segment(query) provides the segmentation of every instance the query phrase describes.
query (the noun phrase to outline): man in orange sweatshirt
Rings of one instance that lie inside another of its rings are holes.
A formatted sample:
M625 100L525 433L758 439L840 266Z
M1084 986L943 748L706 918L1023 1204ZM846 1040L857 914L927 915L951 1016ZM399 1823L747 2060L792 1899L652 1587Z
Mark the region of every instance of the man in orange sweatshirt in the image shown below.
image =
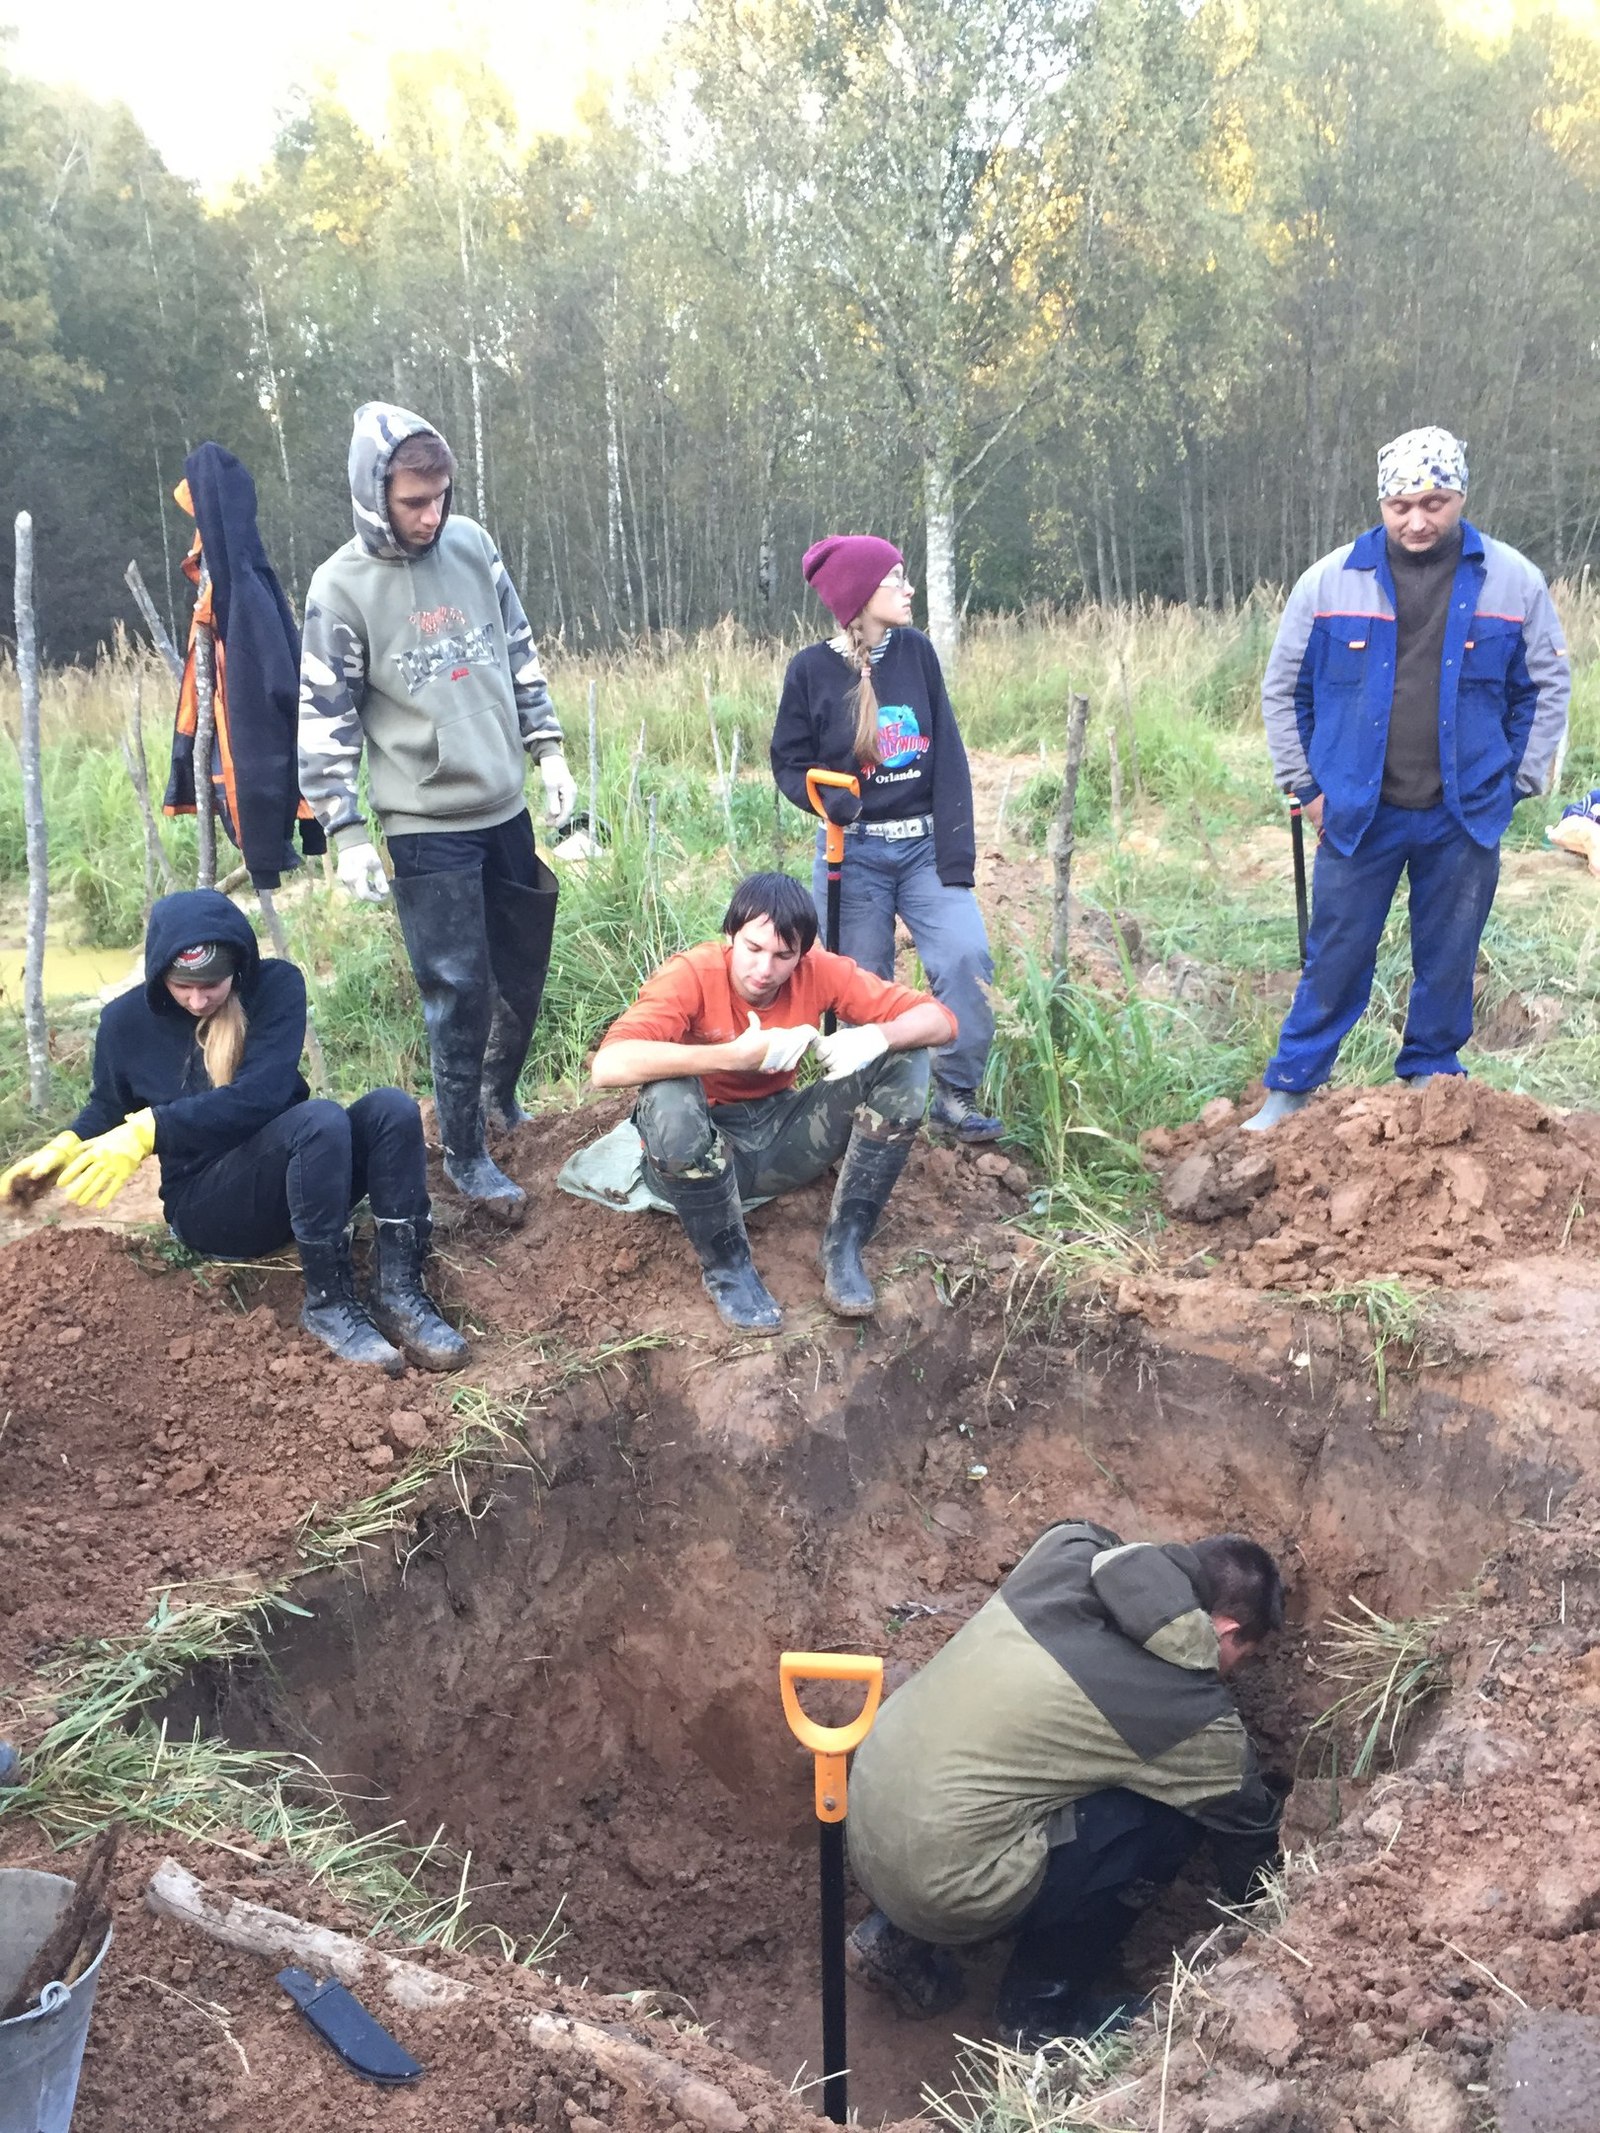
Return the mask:
M860 1258L907 1159L926 1105L930 1049L948 1044L957 1033L954 1015L930 996L880 978L817 945L816 908L805 886L784 873L750 875L736 887L723 921L723 937L668 959L603 1038L591 1071L596 1086L639 1089L634 1118L644 1144L646 1180L676 1211L700 1260L706 1287L724 1323L740 1331L775 1330L783 1315L753 1265L741 1205L807 1184L844 1156L820 1252L828 1306L843 1317L869 1317L877 1300ZM795 1070L814 1048L824 1076L802 1090L795 1087ZM822 1035L820 1024L830 1010L841 1018L836 1034Z

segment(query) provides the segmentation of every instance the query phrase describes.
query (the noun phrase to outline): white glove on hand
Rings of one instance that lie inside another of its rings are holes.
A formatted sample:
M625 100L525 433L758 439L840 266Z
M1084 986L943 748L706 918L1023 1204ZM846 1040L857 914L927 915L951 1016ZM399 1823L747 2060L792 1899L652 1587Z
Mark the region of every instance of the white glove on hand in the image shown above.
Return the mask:
M762 1030L758 1016L751 1012L747 1035L766 1035L767 1046L759 1065L751 1070L766 1073L788 1072L795 1069L818 1037L817 1029L810 1025L781 1028L768 1032Z
M557 827L569 819L573 812L577 796L577 786L563 755L547 754L538 762L546 797L545 811L547 827Z
M888 1050L888 1043L882 1027L874 1024L840 1027L834 1034L819 1036L817 1040L817 1055L824 1068L824 1080L832 1082L851 1076Z
M389 884L380 859L373 845L365 840L350 842L339 850L336 863L338 880L350 895L358 901L379 902L387 899L390 893Z

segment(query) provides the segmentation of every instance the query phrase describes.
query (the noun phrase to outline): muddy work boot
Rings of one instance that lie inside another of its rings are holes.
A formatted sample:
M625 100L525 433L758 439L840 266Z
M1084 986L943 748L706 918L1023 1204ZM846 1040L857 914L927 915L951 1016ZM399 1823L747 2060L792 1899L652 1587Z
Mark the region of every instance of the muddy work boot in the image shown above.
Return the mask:
M1005 1131L1000 1117L985 1114L977 1105L975 1090L959 1090L935 1079L933 1097L927 1115L928 1128L935 1136L962 1144L979 1144L999 1140Z
M963 1968L953 1952L920 1940L894 1926L884 1913L875 1910L854 1929L846 1944L846 1968L853 1977L889 1998L901 2013L912 2019L929 2019L949 2012L964 1998L966 1989Z
M502 1226L519 1226L526 1212L526 1195L494 1162L486 1150L482 1085L495 1002L483 881L475 868L396 877L392 887L397 915L422 1000L446 1178L476 1210Z
M1288 1091L1275 1089L1268 1091L1264 1102L1258 1111L1242 1123L1241 1130L1256 1132L1267 1131L1305 1108L1311 1101L1315 1091Z
M393 1377L405 1369L405 1356L382 1335L357 1297L347 1235L331 1244L298 1243L306 1294L299 1322L302 1329L323 1343L341 1362L379 1367Z
M437 1372L461 1368L470 1354L467 1342L440 1314L423 1285L422 1272L427 1253L429 1226L426 1218L419 1221L376 1218L375 1276L369 1297L369 1312L382 1333L420 1367Z
M507 1132L531 1121L519 1102L517 1086L530 1047L548 971L559 890L555 874L538 859L539 886L532 888L499 880L485 881L484 896L489 957L495 990L495 1003L481 1070L482 1111L488 1127Z
M862 1250L874 1232L910 1152L911 1141L874 1139L858 1124L854 1127L837 1179L829 1220L821 1241L819 1257L824 1273L824 1293L828 1308L843 1318L864 1318L873 1314L877 1297L863 1265Z
M734 1169L730 1162L722 1171L701 1178L672 1175L649 1168L650 1183L673 1205L701 1265L704 1285L723 1323L735 1332L772 1332L782 1324L782 1310L765 1286L752 1260Z

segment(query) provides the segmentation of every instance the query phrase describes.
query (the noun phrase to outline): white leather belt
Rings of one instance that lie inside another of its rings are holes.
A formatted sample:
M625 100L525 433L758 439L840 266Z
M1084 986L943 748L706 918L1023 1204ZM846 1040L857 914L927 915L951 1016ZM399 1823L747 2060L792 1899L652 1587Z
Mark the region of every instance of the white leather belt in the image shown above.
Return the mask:
M934 823L932 815L920 815L915 817L869 822L858 820L845 826L846 834L859 834L897 841L933 834Z

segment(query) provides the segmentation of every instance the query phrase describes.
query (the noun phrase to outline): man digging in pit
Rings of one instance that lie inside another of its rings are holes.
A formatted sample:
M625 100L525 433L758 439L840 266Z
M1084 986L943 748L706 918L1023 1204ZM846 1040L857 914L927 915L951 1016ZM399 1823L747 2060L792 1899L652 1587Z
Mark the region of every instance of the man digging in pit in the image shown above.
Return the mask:
M634 1120L643 1144L645 1181L676 1211L701 1264L705 1285L724 1324L739 1331L771 1331L783 1315L753 1265L742 1205L808 1184L843 1157L820 1253L828 1307L848 1319L872 1315L876 1298L861 1257L903 1168L927 1104L931 1049L949 1044L958 1032L954 1015L930 996L883 979L817 945L817 909L807 889L787 874L762 872L739 882L723 919L723 937L668 959L606 1033L591 1068L597 1087L638 1089ZM824 1071L809 1088L796 1087L796 1068L813 1049ZM823 1035L818 1027L829 1010L844 1019L835 1034Z
M1028 2050L1056 2037L1090 2035L1129 2010L1095 1982L1156 1891L1170 1883L1205 1837L1227 1899L1242 1902L1277 1856L1283 1785L1263 1776L1223 1678L1283 1625L1284 1593L1278 1566L1262 1546L1235 1534L1170 1545L1131 1544L1087 1521L1050 1526L976 1615L885 1703L851 1770L848 1831L851 1867L877 1908L852 1933L851 1970L916 2017L947 2013L965 1993L957 1947L1015 1935L995 2007L998 2032Z
M1563 753L1571 679L1563 634L1542 575L1525 557L1466 522L1466 446L1442 428L1421 428L1394 439L1378 456L1381 523L1311 566L1291 592L1265 673L1262 703L1276 783L1299 798L1319 838L1305 968L1264 1079L1268 1097L1246 1127L1262 1132L1303 1108L1331 1075L1340 1044L1366 1008L1388 911L1403 872L1408 874L1413 979L1396 1075L1411 1086L1464 1071L1458 1054L1472 1034L1476 955L1498 882L1499 847L1517 801L1552 791Z

